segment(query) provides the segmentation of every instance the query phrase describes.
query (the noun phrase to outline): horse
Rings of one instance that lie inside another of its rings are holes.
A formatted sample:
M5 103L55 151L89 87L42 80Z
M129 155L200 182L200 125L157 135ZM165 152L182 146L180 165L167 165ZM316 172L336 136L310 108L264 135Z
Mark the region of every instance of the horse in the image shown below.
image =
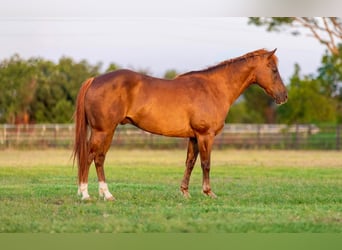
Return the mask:
M125 69L118 70L90 78L84 82L78 93L74 117L75 123L75 136L73 152L73 160L77 159L78 171L78 193L83 201L90 199L88 191L88 176L90 165L94 162L98 179L99 189L99 195L106 200L115 200L106 183L104 168L105 156L110 147L116 127L120 124L131 124L145 131L155 134L172 137L189 138L188 143L184 174L180 187L181 192L185 198L190 197L189 190L189 180L199 153L202 171L202 193L213 198L217 197L210 187L210 169L212 145L215 137L223 129L226 117L230 108L234 102L250 84L257 84L279 104L285 103L288 97L287 92L277 67L278 60L275 54L276 50L268 51L264 49L259 49L248 53L239 57L224 61L214 66L201 70L188 72L177 76L171 80L156 78Z

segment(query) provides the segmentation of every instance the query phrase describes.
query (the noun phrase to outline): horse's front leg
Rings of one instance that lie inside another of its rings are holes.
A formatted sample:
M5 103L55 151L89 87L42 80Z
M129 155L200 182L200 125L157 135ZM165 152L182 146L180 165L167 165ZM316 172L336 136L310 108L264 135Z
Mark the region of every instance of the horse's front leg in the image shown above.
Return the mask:
M202 189L203 194L207 195L213 198L217 197L213 191L211 190L210 181L210 161L212 146L214 139L214 135L208 134L204 135L202 135L198 136L198 140L199 150L201 161L201 166L203 174Z
M189 198L190 196L188 189L190 177L196 161L198 154L198 148L197 139L195 138L190 138L188 143L188 147L186 163L186 167L180 189L182 193L185 198Z

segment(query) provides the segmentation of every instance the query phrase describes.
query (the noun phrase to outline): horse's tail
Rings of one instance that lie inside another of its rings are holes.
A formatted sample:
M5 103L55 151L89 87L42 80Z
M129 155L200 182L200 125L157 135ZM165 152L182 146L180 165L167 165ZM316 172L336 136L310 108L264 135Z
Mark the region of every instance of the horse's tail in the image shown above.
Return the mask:
M82 180L85 174L88 163L88 149L87 136L88 122L85 111L85 96L94 78L90 78L84 82L78 94L76 104L76 109L74 114L75 128L74 146L73 151L73 161L75 164L75 159L77 159L78 169L78 180L80 185Z

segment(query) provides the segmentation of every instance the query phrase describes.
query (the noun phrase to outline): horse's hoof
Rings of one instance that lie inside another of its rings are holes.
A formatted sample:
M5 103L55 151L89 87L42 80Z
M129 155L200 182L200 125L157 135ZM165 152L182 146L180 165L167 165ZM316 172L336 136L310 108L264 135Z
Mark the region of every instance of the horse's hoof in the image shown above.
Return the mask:
M92 201L91 197L89 196L85 197L83 197L82 196L81 201L85 202L89 202Z
M211 191L207 191L206 193L206 191L202 191L203 194L210 197L211 198L215 199L216 198L217 198L216 194Z
M181 188L181 192L184 198L187 199L191 198L191 196L187 189L185 189Z
M104 201L115 201L116 200L114 196L104 197L106 196L103 197Z
M104 201L115 201L115 197L111 195L107 195L107 197L103 192L99 192L99 196L101 199L102 197Z
M188 191L182 191L182 194L185 199L187 199L191 198L191 196Z

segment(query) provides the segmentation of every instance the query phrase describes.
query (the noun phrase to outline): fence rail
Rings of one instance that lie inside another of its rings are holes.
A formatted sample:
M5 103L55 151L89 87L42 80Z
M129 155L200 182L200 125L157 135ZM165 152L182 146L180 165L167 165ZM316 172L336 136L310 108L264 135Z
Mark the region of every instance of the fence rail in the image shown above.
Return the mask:
M226 124L222 132L215 138L214 147L219 148L250 148L257 149L266 148L289 149L329 149L340 150L342 147L342 125L330 126L318 126L310 124L298 124L294 125L274 124ZM50 147L57 148L71 148L73 143L74 129L74 124L48 124L26 125L14 125L4 124L0 126L0 149L13 148L46 148ZM166 137L155 135L141 130L129 125L125 125L117 128L111 147L136 148L182 148L186 147L187 139Z

